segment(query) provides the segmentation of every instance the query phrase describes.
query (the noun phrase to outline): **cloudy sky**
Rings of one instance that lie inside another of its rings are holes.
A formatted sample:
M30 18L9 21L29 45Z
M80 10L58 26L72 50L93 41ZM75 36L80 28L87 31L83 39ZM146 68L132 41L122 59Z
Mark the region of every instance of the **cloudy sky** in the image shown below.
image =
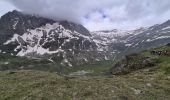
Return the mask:
M169 0L0 0L0 16L1 16L5 13L14 9L17 9L30 14L36 14L45 17L51 18L57 20L66 20L82 24L90 30L92 31L103 30L111 30L116 28L119 29L133 29L138 28L144 26L148 26L163 22L169 19L170 19L170 4Z

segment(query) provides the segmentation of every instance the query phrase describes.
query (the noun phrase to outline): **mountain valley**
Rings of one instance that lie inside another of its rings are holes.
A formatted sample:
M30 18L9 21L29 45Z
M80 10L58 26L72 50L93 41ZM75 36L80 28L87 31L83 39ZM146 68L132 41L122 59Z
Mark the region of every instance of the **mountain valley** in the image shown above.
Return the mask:
M170 82L170 54L169 56L170 48L170 20L163 23L147 27L143 27L133 30L120 30L116 29L91 32L82 25L64 20L62 21L54 20L34 15L26 14L15 10L7 13L0 18L0 94L0 100L56 100L57 97L60 100L162 100L170 100L170 90L169 86Z

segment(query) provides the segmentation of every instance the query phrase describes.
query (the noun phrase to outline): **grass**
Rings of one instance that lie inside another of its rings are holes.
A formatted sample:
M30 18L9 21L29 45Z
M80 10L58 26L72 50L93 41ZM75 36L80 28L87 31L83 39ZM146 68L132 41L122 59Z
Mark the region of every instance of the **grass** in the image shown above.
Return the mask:
M14 72L4 71L6 72L0 72L0 100L57 100L55 99L62 100L161 100L161 99L165 100L169 100L170 98L170 75L165 74L163 69L158 67L153 67L155 68L149 68L138 70L126 75L116 76L93 76L79 77L61 76L54 73L53 73L38 71L22 70Z
M159 56L151 55L149 51L143 51L141 55L153 57L158 59L159 63L155 66L142 69L136 70L124 75L112 76L113 75L90 76L72 76L66 75L73 72L81 70L92 70L98 74L102 72L107 72L110 68L113 63L112 61L97 62L96 64L92 65L86 65L71 67L63 67L61 69L56 66L56 70L64 71L62 73L68 73L65 75L60 75L53 72L47 72L46 70L40 71L36 71L39 69L46 69L43 67L41 68L40 62L34 62L40 67L33 67L37 70L32 70L26 69L28 70L21 69L17 71L0 71L0 100L170 100L170 57L166 56ZM49 70L53 70L54 65L50 63L47 63L48 68L52 68ZM8 59L9 60L11 59L18 60L14 57ZM157 49L168 48L166 47L162 47Z

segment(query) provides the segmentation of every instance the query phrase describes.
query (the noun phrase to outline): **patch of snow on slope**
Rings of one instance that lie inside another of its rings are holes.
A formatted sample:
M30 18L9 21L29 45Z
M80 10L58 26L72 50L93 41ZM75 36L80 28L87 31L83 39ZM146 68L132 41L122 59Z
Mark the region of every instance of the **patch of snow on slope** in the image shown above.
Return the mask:
M51 61L49 62L55 63L51 58L47 60Z
M16 34L14 34L14 36L9 40L4 43L4 45L6 45L10 43L15 42L17 41L20 45L16 47L14 51L18 51L16 50L21 49L18 53L17 56L24 56L30 53L35 53L41 55L47 54L51 54L61 52L62 52L64 51L59 48L60 49L53 51L48 50L50 49L46 49L42 47L46 42L50 42L48 41L49 37L51 39L52 37L52 41L55 41L54 37L55 33L50 31L54 30L57 31L60 36L59 37L59 38L63 38L68 37L68 39L74 38L73 33L70 32L72 31L66 30L65 30L63 26L62 26L57 23L53 23L55 24L50 25L52 24L46 24L45 26L38 28L37 28L34 30L27 30L26 34L25 32L22 36L20 36ZM42 44L40 44L40 40L41 42L43 35L44 37L44 30L48 38L46 38L45 42ZM27 47L25 48L24 49L22 43L18 40L19 38L20 37L25 42L29 45L25 46ZM79 34L80 33L74 33L79 35L81 36L83 36ZM68 43L71 40L67 40ZM84 36L86 39L87 37ZM49 34L50 32L52 33L50 34ZM66 43L66 42L67 41L63 42ZM64 45L63 43L62 45Z
M170 29L170 26L168 26L164 28L161 30L165 30Z
M68 64L69 67L72 67L72 65L66 58L62 61L67 64Z
M170 38L170 36L157 36L159 37L154 37L154 39L148 39L145 41L150 42L161 39L165 39Z
M132 46L132 44L125 44L125 46L130 47L128 46Z
M4 43L2 44L6 45L12 42L15 42L18 38L19 35L18 34L14 34L13 37Z
M155 38L157 39L161 39L170 38L170 36L161 36L159 37Z
M15 20L13 25L13 29L16 29L16 25L17 25L19 21L18 22L18 18L15 19L17 20Z

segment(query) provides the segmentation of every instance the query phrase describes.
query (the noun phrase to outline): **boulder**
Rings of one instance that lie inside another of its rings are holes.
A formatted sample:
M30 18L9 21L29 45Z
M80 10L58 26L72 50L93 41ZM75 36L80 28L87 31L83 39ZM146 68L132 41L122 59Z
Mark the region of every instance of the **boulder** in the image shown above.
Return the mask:
M135 70L141 69L143 68L155 66L157 62L157 59L155 58L150 57L146 57L142 55L138 54L133 54L126 56L125 59L117 63L112 67L111 72L113 75L120 74L125 74Z

